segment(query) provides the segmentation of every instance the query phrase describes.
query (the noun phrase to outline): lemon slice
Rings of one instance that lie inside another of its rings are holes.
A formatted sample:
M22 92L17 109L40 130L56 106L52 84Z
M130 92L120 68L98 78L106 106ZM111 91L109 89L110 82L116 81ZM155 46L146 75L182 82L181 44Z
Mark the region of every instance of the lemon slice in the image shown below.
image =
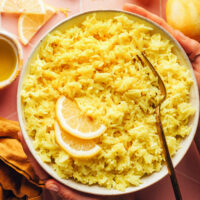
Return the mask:
M21 13L38 14L45 14L45 5L43 1L44 0L1 0L0 6L0 10L1 12L12 13L21 14Z
M39 14L38 15L32 14L23 14L19 17L18 24L18 30L20 41L25 45L29 44L28 43L41 27L56 13L56 9L48 5L46 5L46 14L43 15Z
M59 123L55 123L55 135L57 143L61 146L61 148L71 155L72 157L79 158L90 158L98 154L101 149L93 140L83 140L75 137L62 130L58 124Z
M98 124L93 120L87 116L81 114L81 111L78 106L75 102L63 96L57 100L56 109L56 113L58 121L63 129L68 132L72 135L79 138L86 139L91 139L99 137L106 129L105 125L100 125Z

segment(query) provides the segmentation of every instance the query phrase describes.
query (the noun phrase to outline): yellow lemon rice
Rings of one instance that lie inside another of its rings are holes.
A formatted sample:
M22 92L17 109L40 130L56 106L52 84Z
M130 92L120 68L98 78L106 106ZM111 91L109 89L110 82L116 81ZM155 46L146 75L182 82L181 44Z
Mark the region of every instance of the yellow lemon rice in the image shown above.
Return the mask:
M147 66L143 67L136 57L139 52L143 51L161 75L167 90L167 98L161 108L163 126L171 155L174 155L179 148L180 141L189 134L191 129L188 125L189 118L194 115L195 110L189 102L190 87L193 83L189 69L181 65L177 57L173 52L173 46L168 39L164 38L160 33L156 33L151 26L130 19L122 14L108 19L100 20L94 15L89 16L79 25L64 30L58 29L49 34L47 38L42 44L37 54L30 64L30 71L24 82L21 94L26 122L26 127L29 134L34 140L34 146L43 161L51 165L60 177L65 179L72 178L78 182L91 185L96 184L111 189L123 190L130 186L138 186L141 182L141 177L160 170L164 161L161 147L155 124L155 118L154 107L161 98L157 80ZM106 126L108 130L98 139L98 144L101 148L101 152L96 156L87 160L71 158L55 141L54 131L55 113L55 105L58 98L63 95L77 102L82 112Z

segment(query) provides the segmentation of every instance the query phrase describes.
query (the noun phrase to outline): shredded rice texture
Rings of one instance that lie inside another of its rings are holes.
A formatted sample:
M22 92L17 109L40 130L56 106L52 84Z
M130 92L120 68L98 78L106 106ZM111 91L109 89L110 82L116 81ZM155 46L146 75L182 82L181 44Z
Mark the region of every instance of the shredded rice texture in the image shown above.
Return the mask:
M108 19L100 20L94 15L89 16L79 25L64 30L58 29L52 32L42 44L35 58L30 64L30 71L24 81L21 96L23 105L27 131L34 141L34 147L44 162L50 164L61 178L67 179L71 178L78 182L89 185L96 184L110 189L112 188L123 191L128 187L140 185L142 177L161 170L164 160L158 134L156 129L155 106L162 98L158 85L157 79L147 65L143 67L136 57L142 50L161 75L167 90L167 97L161 107L162 123L171 155L175 154L180 147L180 143L191 131L188 122L195 112L189 101L190 88L193 83L189 69L181 65L173 50L173 44L150 26L130 19L124 14ZM60 148L56 142L54 134L55 106L57 99L63 95L76 101L81 111L107 127L106 131L99 139L98 144L102 150L97 156L86 160L73 158Z

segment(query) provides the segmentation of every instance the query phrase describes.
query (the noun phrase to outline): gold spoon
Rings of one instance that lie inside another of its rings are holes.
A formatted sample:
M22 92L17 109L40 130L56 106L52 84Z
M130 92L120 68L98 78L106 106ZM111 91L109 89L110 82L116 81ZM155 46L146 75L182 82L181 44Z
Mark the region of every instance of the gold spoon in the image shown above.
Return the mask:
M156 107L155 109L156 115L156 125L159 136L166 162L171 181L176 199L177 200L182 200L182 198L178 182L177 180L175 171L173 165L170 155L168 147L164 133L162 126L161 119L160 109L161 105L164 101L166 98L167 94L166 89L164 83L161 78L159 74L148 59L144 54L145 53L141 53L141 56L137 55L137 57L141 63L144 68L146 62L147 66L148 65L154 75L154 76L158 77L158 80L159 88L163 97L162 99Z

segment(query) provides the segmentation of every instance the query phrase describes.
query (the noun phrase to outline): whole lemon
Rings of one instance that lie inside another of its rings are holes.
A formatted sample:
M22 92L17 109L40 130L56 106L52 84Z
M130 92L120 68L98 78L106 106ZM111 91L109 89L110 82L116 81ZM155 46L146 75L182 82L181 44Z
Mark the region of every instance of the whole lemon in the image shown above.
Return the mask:
M192 38L200 41L200 0L168 0L166 6L166 18L168 23L175 29L177 29L184 33L186 35Z

